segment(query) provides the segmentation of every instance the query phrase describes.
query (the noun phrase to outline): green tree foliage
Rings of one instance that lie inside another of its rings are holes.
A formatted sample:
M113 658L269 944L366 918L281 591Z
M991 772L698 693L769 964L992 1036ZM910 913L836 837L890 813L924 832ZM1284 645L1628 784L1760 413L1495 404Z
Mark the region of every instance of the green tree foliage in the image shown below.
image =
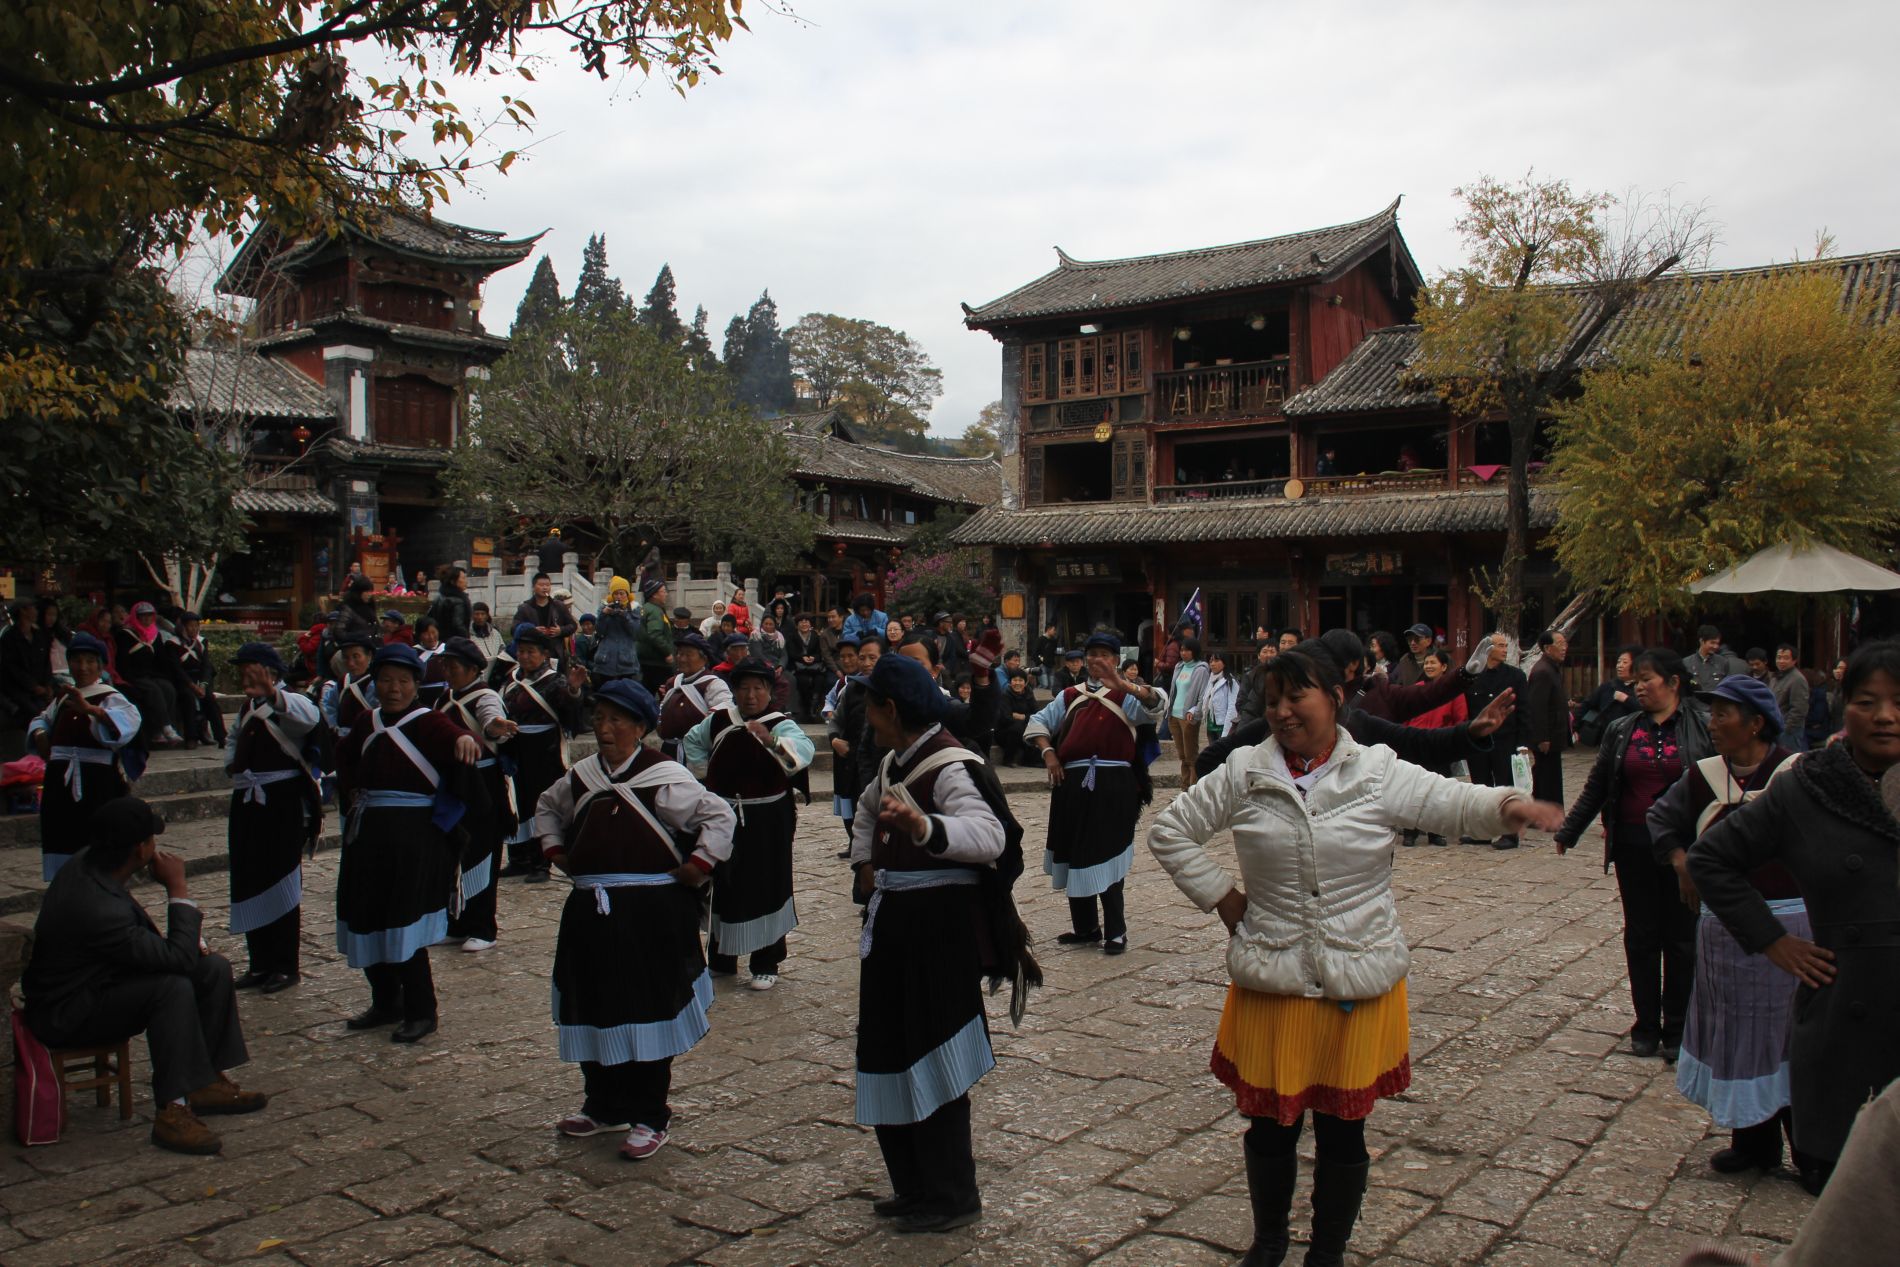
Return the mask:
M683 91L717 69L715 51L742 25L735 0L347 0L315 5L297 0L102 0L85 6L30 2L0 7L0 209L0 413L10 466L37 474L56 470L84 483L165 455L150 421L165 399L176 354L153 344L167 322L153 320L142 269L186 251L198 235L236 235L267 226L295 238L395 202L430 208L482 165L506 170L516 153L494 142L490 129L531 128L532 108L514 94L501 95L495 118L474 120L453 99L458 79L477 75L532 79L530 60L554 44L600 78L653 75ZM67 526L49 525L44 546L63 551L66 530L125 537L133 521L102 514L120 495L106 491ZM350 61L383 69L381 79L360 73Z
M792 370L807 383L821 407L839 406L869 439L895 443L903 436L921 437L927 429L929 408L942 392L941 371L932 365L927 353L904 332L870 321L822 313L806 314L789 332Z
M1843 303L1841 268L1823 262L1709 285L1689 308L1683 342L1667 355L1638 360L1628 354L1585 375L1581 394L1556 406L1554 471L1564 494L1556 536L1558 561L1579 584L1599 587L1611 607L1644 615L1681 614L1691 606L1685 586L1773 544L1821 542L1854 552L1877 551L1900 522L1900 333L1876 319L1876 298L1862 294Z
M811 543L815 520L797 507L787 448L773 426L733 400L724 375L696 373L682 351L624 313L599 320L572 310L514 346L497 364L482 394L480 415L458 442L444 480L451 500L469 508L480 527L504 533L524 519L533 523L587 521L607 543L607 559L622 569L635 567L655 544L769 569L785 567Z
M517 337L529 334L544 327L561 312L566 302L561 295L560 284L550 257L544 254L538 261L530 282L518 306L510 333Z
M1000 442L999 437L1005 418L1002 401L998 400L985 405L979 414L977 421L968 425L957 443L957 451L964 456L978 457L1000 455Z
M1530 549L1529 470L1539 426L1561 396L1573 388L1579 367L1612 322L1649 284L1709 244L1699 209L1573 190L1567 182L1526 177L1510 185L1487 176L1454 191L1465 207L1456 224L1469 258L1429 284L1419 306L1420 355L1411 372L1434 385L1464 424L1501 418L1510 436L1505 549L1498 570L1480 587L1503 627L1516 632L1523 608L1525 563Z
M631 307L620 281L610 272L605 234L592 234L584 247L582 265L570 303L577 314L596 320L605 320L631 314Z
M750 307L742 322L737 317L739 340L735 359L734 326L728 325L726 339L726 365L738 400L769 416L789 410L796 402L789 345L778 324L776 305L767 291Z
M718 369L719 363L708 332L708 314L703 305L697 307L692 324L685 336L683 346L691 364L700 372L710 372Z
M685 340L686 328L677 311L675 279L669 263L663 265L639 310L639 321L657 333L662 341L678 347Z
M238 485L237 457L228 449L208 443L173 414L167 404L181 373L188 328L177 304L156 272L142 269L104 277L15 314L0 330L10 341L4 352L28 357L38 350L57 347L60 381L43 388L45 412L10 414L4 424L5 458L0 463L0 557L48 564L114 555L136 542L156 557L176 549L240 549L243 540L230 501Z

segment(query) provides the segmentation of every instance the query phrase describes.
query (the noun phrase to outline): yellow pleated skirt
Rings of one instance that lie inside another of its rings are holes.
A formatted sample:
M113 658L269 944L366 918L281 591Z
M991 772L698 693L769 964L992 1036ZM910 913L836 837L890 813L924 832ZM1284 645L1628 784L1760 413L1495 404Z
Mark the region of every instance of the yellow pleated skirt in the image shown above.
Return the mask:
M1352 1121L1367 1117L1378 1099L1397 1095L1410 1085L1407 986L1402 979L1391 991L1375 999L1354 1001L1349 1008L1334 1000L1266 994L1230 984L1211 1061L1212 1072L1236 1093L1238 1111L1248 1116L1268 1118L1289 1126L1309 1109Z

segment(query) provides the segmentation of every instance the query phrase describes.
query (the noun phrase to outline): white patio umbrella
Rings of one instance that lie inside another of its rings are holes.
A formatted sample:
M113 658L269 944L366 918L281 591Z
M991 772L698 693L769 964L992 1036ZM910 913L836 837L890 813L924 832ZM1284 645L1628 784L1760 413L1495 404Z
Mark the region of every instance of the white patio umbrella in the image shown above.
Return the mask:
M1694 593L1749 594L1771 592L1799 593L1866 592L1900 589L1900 574L1828 545L1818 543L1799 549L1788 543L1768 547L1734 567L1692 583L1688 588Z

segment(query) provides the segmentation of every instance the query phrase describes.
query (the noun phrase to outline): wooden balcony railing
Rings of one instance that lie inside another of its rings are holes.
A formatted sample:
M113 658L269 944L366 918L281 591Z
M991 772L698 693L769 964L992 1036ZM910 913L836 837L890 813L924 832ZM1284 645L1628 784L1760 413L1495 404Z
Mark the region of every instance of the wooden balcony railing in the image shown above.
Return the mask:
M1182 502L1218 501L1248 498L1275 498L1284 496L1286 482L1285 477L1265 480L1236 480L1205 483L1158 485L1154 491L1154 500L1156 505Z
M1157 417L1163 421L1173 419L1213 419L1255 416L1278 413L1287 395L1289 363L1287 357L1265 361L1185 369L1156 375Z

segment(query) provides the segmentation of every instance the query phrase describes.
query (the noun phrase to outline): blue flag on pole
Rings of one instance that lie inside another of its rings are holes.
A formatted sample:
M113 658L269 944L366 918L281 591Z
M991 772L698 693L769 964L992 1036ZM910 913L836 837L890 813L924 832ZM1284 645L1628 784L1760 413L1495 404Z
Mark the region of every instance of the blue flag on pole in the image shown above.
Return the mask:
M1184 607L1181 623L1192 623L1198 635L1205 629L1201 598L1201 592L1198 586Z

